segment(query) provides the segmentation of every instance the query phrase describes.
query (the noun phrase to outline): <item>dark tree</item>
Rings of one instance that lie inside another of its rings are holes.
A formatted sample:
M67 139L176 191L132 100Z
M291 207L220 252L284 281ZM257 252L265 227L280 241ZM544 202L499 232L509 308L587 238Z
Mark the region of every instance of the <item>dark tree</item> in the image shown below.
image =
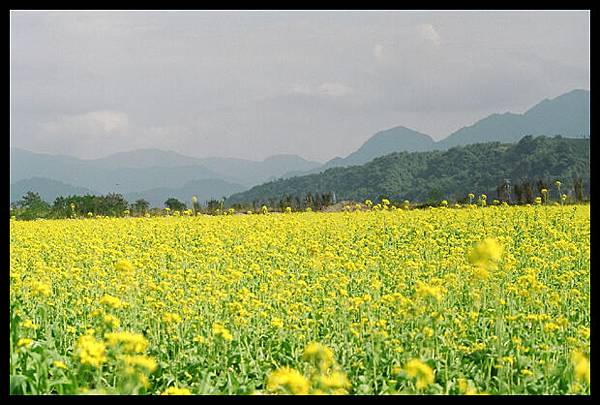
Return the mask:
M311 192L309 192L306 194L305 201L305 206L308 207L314 208L314 200Z
M150 206L150 203L144 199L137 199L133 205L132 203L132 211L143 215L146 213Z
M117 216L121 216L126 209L128 208L129 204L125 198L121 194L115 193L110 193L105 196L101 197L100 206L102 212L106 215Z
M497 197L499 201L501 201L510 203L511 201L511 187L510 180L508 179L504 179L502 183L497 187Z
M323 206L321 195L319 193L315 193L316 196L314 202L314 209L317 210L321 210Z
M537 189L540 195L542 194L541 191L543 189L550 190L550 188L549 184L542 179L538 179L537 185Z
M516 203L522 203L523 199L523 189L521 184L517 183L514 184L513 190L515 195L515 199Z
M573 189L576 200L580 202L584 200L583 189L583 178L577 175L573 177Z
M17 204L18 207L28 209L34 208L38 206L46 204L42 199L40 195L36 192L28 191Z
M528 180L527 180L522 183L523 196L524 200L525 203L532 204L534 201L534 196L533 187L532 183Z
M164 202L165 207L167 207L172 211L182 211L186 209L186 204L173 197L171 197Z
M292 197L290 195L286 195L280 200L279 205L282 212L285 211L286 207L292 207L293 203Z
M29 191L23 196L21 200L17 202L16 206L18 209L15 216L20 219L27 219L44 218L49 214L50 210L50 205L44 201L42 199L38 193Z
M207 213L213 215L218 212L217 211L217 210L221 211L222 209L222 201L213 199L207 202Z

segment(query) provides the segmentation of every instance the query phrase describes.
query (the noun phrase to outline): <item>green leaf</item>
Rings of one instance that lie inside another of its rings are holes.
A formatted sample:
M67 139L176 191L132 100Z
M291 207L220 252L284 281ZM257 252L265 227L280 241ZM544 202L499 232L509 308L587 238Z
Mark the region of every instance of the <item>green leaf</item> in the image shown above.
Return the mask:
M11 375L10 378L10 394L25 394L25 388L27 381L28 380L26 376L22 375Z

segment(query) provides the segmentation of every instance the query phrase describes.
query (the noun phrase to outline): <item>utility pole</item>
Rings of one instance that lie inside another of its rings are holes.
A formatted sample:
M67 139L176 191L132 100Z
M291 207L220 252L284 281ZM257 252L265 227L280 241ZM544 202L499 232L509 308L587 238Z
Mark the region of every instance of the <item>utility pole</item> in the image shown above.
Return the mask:
M505 182L505 186L508 199L508 202L510 205L511 201L511 188L510 179L505 179L504 182Z

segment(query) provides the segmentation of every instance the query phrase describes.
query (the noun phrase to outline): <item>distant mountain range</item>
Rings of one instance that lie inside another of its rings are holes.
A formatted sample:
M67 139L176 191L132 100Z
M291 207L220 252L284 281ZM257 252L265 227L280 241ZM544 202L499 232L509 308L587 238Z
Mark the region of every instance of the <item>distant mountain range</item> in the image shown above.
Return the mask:
M186 182L182 187L176 188L163 187L146 190L139 192L126 193L124 196L127 201L132 202L142 198L149 202L151 207L162 207L165 201L169 198L173 197L185 203L190 207L191 205L191 197L196 196L201 204L207 201L214 199L220 200L223 197L246 190L248 188L239 184L231 183L218 179L203 179Z
M10 184L10 198L11 202L18 200L24 196L29 191L33 191L38 192L43 200L48 202L52 202L59 196L76 195L95 194L92 190L82 187L77 187L58 181L46 178L36 177L22 180Z
M581 138L590 136L590 92L585 90L574 90L553 99L546 99L531 108L523 114L506 113L502 114L493 114L477 122L473 125L462 128L437 143L436 147L443 150L455 146L483 142L491 142L496 141L508 143L516 142L526 135L542 135L551 136L558 135L571 138Z
M542 101L523 114L493 114L471 125L460 129L438 142L425 134L400 126L376 133L357 150L344 158L339 157L322 164L304 159L295 155L279 155L270 157L261 162L234 158L198 158L186 156L175 152L147 149L117 153L103 158L86 160L68 156L35 153L17 148L11 148L10 166L11 202L21 197L20 193L28 187L51 200L54 195L81 194L85 190L95 194L121 193L129 200L133 198L145 198L153 205L161 206L168 197L180 195L185 200L196 194L199 199L220 198L272 180L323 172L330 168L362 165L378 157L399 151L416 152L445 150L454 146L493 141L504 143L516 142L526 135L560 135L564 137L577 138L590 137L590 92L586 90L574 90L555 98Z
M472 125L461 128L436 143L430 136L402 126L396 127L378 132L370 138L356 151L344 158L337 157L327 162L319 168L303 172L293 171L281 176L285 178L306 174L317 173L333 167L344 167L364 164L380 156L395 152L403 151L412 152L436 150L445 150L455 146L477 143L492 142L512 143L516 142L526 135L559 135L570 138L581 138L590 136L590 91L580 89L571 91L553 99L545 99L531 108L523 114L506 113L502 114L493 114L476 122Z
M11 202L21 198L23 189L30 187L27 191L37 191L44 197L53 200L55 195L75 194L85 191L92 194L121 193L129 200L133 198L144 198L157 206L161 206L167 198L185 195L187 200L194 194L199 200L223 197L275 178L290 169L304 171L321 166L319 162L312 162L294 155L276 155L259 162L249 160L230 158L215 158L199 159L179 154L175 152L150 149L117 153L104 158L87 160L66 156L37 153L11 147L10 163L11 167ZM49 191L54 187L56 192Z
M517 143L508 144L496 142L480 143L454 147L444 151L439 150L423 152L397 152L380 157L362 165L331 168L321 173L282 179L256 186L249 190L230 196L226 201L226 206L240 203L243 207L266 205L277 207L280 201L288 196L293 200L304 201L308 193L315 194L335 193L337 201L347 200L360 201L371 199L389 198L397 201L406 199L418 202L447 200L454 201L464 199L468 193L487 194L491 200L497 196L497 188L506 178L514 185L528 181L531 185L535 196L539 195L537 180L543 180L555 201L558 197L554 184L555 179L563 182L562 193L573 193L573 178L582 177L584 191L589 193L590 169L590 139L572 139L559 137L526 136Z

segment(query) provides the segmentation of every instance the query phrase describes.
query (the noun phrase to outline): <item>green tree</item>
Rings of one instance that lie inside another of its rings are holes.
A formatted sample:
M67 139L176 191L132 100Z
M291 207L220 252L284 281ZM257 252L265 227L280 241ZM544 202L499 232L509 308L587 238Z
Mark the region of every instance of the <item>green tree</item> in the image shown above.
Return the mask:
M129 204L125 198L121 194L115 193L110 193L105 196L101 198L100 206L101 208L101 212L105 215L115 216L119 216L123 215L123 212L128 208Z
M150 203L144 199L137 199L133 205L132 203L132 211L139 214L144 215L150 207Z
M43 218L47 217L50 212L50 206L47 202L43 201L39 194L36 192L29 191L23 196L21 200L16 203L18 210L15 216L20 219L26 219L28 220L38 218Z
M182 211L186 209L186 204L173 197L171 197L164 202L165 207L168 207L172 212L175 211Z
M573 178L573 189L576 200L580 202L584 200L584 196L583 191L584 188L583 183L583 179L581 176L575 175Z
M209 214L213 214L217 213L217 210L222 211L222 204L221 200L218 200L212 199L208 201L207 202L207 211Z

